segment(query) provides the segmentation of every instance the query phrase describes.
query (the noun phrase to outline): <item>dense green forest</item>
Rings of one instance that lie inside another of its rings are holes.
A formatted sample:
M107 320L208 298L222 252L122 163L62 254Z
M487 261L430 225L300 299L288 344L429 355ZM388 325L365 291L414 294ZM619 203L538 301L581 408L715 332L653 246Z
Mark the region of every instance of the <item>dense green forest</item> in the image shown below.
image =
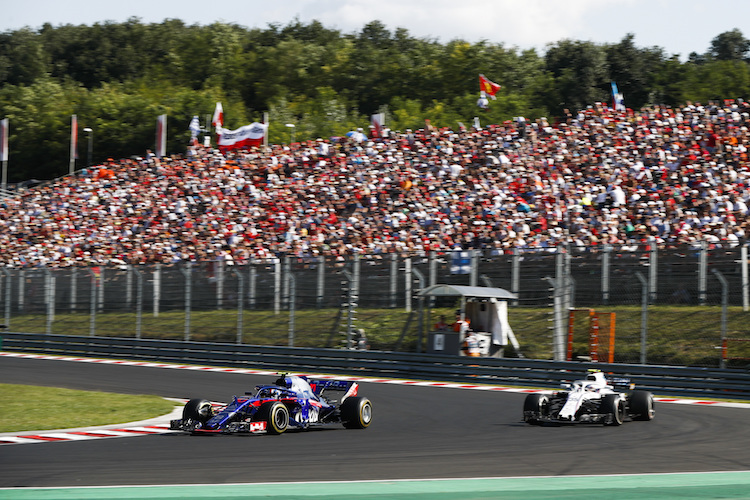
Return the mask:
M290 141L289 123L295 124L295 141L342 135L356 127L367 127L370 113L385 112L387 125L396 130L423 127L427 118L436 126L456 127L459 121L469 124L477 114L483 123L499 123L518 115L530 118L562 116L565 109L576 110L599 101L611 101L610 81L616 81L628 107L746 97L750 92L750 41L737 29L716 35L704 54L693 53L684 61L658 47L637 47L633 34L612 45L566 39L547 46L543 54L487 41L472 43L457 39L445 43L412 36L404 29L389 30L379 21L369 23L356 33L343 33L313 21L251 29L234 24L188 25L176 19L148 25L135 18L123 23L51 26L0 33L0 118L10 119L9 182L32 178L47 179L67 174L71 114L77 114L79 129L93 128L93 161L143 154L154 145L156 116L168 114L168 153L184 153L189 137L188 125L193 115L210 116L217 101L222 101L228 129L261 120L264 112L270 113L269 140L275 143ZM503 86L487 111L477 107L479 73ZM79 165L85 160L85 134L80 134Z

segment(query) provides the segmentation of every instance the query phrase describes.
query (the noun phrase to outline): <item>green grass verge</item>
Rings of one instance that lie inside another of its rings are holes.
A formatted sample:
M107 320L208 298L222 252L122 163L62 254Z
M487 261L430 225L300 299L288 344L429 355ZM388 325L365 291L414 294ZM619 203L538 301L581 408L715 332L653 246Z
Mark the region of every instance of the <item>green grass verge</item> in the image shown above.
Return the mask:
M291 337L295 347L334 348L344 346L347 318L336 309L298 308L294 316L294 328L290 335L290 311L244 310L241 323L236 310L205 311L196 309L192 311L188 322L184 311L163 311L157 316L145 311L138 324L134 313L116 312L98 313L95 318L95 335L100 336L134 337L139 323L143 339L166 339L234 343L239 339L244 344L287 346ZM721 306L658 305L649 307L647 319L646 353L648 364L718 367L721 356ZM413 352L417 349L419 319L416 309L411 315L402 308L384 309L358 309L353 325L365 331L371 350ZM508 307L509 322L521 346L522 355L531 359L553 359L552 308ZM616 312L616 332L615 363L640 363L642 312L640 306L594 306L599 311ZM10 332L45 333L49 325L51 333L86 336L91 333L91 319L88 314L58 312L50 326L43 314L14 315L10 321ZM732 341L728 346L728 367L747 367L750 363L750 326L747 313L737 306L728 307L725 336L742 341ZM575 324L574 355L585 355L588 350L588 317L582 312ZM423 319L425 333L442 313L451 321L456 306L432 309ZM601 325L603 335L608 323L603 319ZM516 354L508 347L505 354L511 357ZM422 337L422 349L426 347L427 339Z
M175 403L157 396L145 395L132 395L21 385L0 384L3 403L0 407L0 432L16 432L20 431L60 429L124 423L143 420L167 414L173 410Z

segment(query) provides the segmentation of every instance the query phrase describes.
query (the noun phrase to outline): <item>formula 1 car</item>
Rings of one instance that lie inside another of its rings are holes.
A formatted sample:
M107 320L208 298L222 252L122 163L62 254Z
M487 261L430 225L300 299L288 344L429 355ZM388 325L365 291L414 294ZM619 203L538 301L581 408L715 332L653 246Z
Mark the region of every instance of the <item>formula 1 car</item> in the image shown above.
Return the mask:
M654 400L651 392L639 390L624 391L634 388L629 379L621 378L607 378L600 370L590 370L585 379L561 384L562 390L547 394L529 394L525 399L522 420L533 425L550 424L598 423L617 426L628 420L650 421L655 417Z
M362 429L370 425L372 418L372 405L368 398L357 396L358 384L347 381L309 379L303 376L281 374L273 385L256 386L255 393L247 392L245 397L234 396L229 404L216 407L206 399L190 399L184 407L182 418L170 421L170 429L186 431L193 434L216 433L253 433L282 434L288 429L306 429L310 427L338 423L347 428Z

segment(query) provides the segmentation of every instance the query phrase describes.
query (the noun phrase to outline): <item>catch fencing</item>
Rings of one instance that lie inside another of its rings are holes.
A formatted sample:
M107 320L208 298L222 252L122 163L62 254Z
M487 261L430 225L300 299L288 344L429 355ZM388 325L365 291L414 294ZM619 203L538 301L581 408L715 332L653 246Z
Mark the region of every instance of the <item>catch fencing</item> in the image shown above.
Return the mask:
M288 256L233 266L225 261L127 266L4 268L0 274L0 309L6 328L15 332L101 336L323 348L358 348L408 352L423 351L434 311L453 312L456 300L419 298L416 292L435 283L500 287L517 295L509 304L509 318L524 355L540 359L564 360L568 309L618 310L616 362L628 363L690 364L697 366L747 365L747 337L744 316L749 308L747 246L710 246L705 244L662 250L653 248L561 247L497 254L487 251L460 251L444 253L359 255L347 258L327 256L301 258ZM666 306L683 318L689 317L694 333L685 349L702 353L685 359L665 352L664 330L678 337L685 324L663 324L658 317Z

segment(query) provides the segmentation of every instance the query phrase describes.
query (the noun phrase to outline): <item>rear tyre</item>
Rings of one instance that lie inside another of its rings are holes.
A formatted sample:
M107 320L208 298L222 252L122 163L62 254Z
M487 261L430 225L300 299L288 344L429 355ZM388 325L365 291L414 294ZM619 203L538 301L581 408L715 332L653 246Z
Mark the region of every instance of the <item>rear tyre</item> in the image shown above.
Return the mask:
M601 407L601 412L609 417L605 421L605 425L617 426L622 425L624 420L626 411L625 404L621 397L616 394L607 394L602 398Z
M629 406L630 412L633 416L633 420L644 421L649 421L653 419L655 415L653 395L649 391L636 390L629 396Z
M528 394L524 402L523 417L524 422L533 425L538 425L543 423L544 419L549 416L549 396L542 394Z
M260 409L260 416L259 420L266 420L266 433L277 435L284 433L287 429L289 424L289 411L283 403L277 401L264 404Z
M341 404L341 416L344 427L350 429L362 429L366 428L370 425L372 418L372 405L368 398L362 397L349 397Z
M188 401L183 410L183 421L191 420L204 423L210 419L213 414L213 409L211 404L208 400L197 398Z

